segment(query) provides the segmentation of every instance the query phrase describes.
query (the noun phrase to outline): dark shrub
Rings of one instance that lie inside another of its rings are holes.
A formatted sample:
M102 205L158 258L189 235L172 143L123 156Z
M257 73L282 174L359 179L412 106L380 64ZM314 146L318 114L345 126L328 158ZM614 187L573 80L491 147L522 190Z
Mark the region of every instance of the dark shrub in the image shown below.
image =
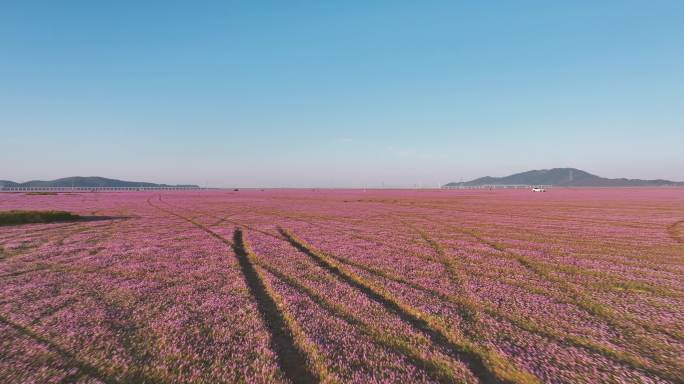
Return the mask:
M74 221L80 219L80 216L64 211L22 211L16 210L12 211L0 212L0 226L36 223L45 223L65 221Z

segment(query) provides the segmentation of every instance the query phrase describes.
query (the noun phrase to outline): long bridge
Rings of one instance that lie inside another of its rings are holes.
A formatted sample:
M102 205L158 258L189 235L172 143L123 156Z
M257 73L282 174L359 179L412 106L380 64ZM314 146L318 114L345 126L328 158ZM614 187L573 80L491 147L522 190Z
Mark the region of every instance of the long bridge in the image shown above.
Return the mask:
M440 188L444 189L530 189L534 187L547 188L552 187L549 185L539 185L517 184L492 184L490 185L471 185L467 186L461 185L455 185L451 186L449 185L445 185Z
M146 191L169 190L204 190L209 188L196 187L174 186L144 187L20 187L0 186L0 192L100 192L109 191L113 192L120 191Z

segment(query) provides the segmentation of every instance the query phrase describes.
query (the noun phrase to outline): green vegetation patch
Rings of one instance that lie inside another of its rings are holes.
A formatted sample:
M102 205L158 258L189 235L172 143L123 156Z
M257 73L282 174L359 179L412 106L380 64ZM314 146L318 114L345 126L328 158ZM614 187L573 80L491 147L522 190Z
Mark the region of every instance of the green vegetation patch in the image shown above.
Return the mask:
M11 211L0 212L0 226L16 225L36 223L49 223L54 222L75 221L80 219L80 216L64 211L28 211L15 210Z

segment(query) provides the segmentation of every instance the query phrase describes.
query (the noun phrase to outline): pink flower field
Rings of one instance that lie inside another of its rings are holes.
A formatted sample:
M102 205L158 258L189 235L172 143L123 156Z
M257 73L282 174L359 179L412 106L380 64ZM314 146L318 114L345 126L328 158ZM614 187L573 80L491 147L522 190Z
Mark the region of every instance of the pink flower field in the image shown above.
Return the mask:
M84 216L81 221L0 226L0 383L651 383L684 383L684 188L634 189L552 189L545 193L516 190L239 190L34 194L0 193L0 210L61 210Z

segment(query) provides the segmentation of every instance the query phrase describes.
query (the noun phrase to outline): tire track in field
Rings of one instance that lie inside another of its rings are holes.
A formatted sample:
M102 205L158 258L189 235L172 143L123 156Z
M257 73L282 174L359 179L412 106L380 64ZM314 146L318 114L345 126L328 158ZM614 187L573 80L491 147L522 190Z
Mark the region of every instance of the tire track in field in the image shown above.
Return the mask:
M338 381L327 370L315 347L307 341L306 336L292 317L286 312L283 300L273 289L260 271L255 266L256 257L246 240L243 231L239 228L234 231L233 241L229 240L198 222L172 211L153 204L149 197L148 204L164 212L185 220L201 229L209 235L219 240L234 250L237 259L246 284L257 304L257 308L270 335L271 347L275 352L279 366L286 377L292 382L305 384L322 382L329 383ZM159 201L163 201L159 195Z
M658 372L649 368L647 364L635 355L619 351L594 342L585 337L559 332L552 328L538 324L530 319L510 314L503 313L484 303L480 303L480 308L474 308L471 302L465 301L462 296L446 294L414 283L387 271L332 254L326 254L340 263L357 268L373 276L395 282L432 296L461 308L467 307L481 311L498 320L506 322L522 330L568 346L581 348L591 353L595 353L632 368L645 371L658 376ZM356 238L408 252L417 258L431 262L440 263L436 259L430 256L416 253L394 245L360 235L351 235ZM283 216L286 218L304 222L317 226L323 225L290 216ZM252 228L261 233L277 239L282 238L269 232ZM536 293L545 295L551 298L556 297L545 291ZM204 213L205 215L216 218L218 217L209 213Z
M147 344L142 330L134 320L135 305L127 305L123 303L117 303L115 299L108 298L107 292L100 288L94 287L89 284L90 280L67 271L70 275L65 275L62 279L66 285L76 288L86 297L92 300L103 310L105 315L104 322L109 330L115 335L121 346L132 363L121 381L125 383L152 384L164 383L166 381L154 374L145 372L144 367L150 363L153 354L147 348ZM36 326L44 320L64 309L79 302L76 298L70 298L60 305L49 309L41 313L30 322L30 326ZM81 371L64 378L60 383L76 382L82 375Z
M652 368L640 357L632 353L620 351L595 342L585 337L560 332L551 327L539 324L528 318L512 314L502 313L492 306L481 303L479 308L472 306L472 302L466 301L462 296L450 295L418 285L392 273L339 256L332 254L326 254L340 263L357 268L377 277L382 278L402 284L462 308L467 307L479 310L500 321L504 321L522 330L568 346L581 348L589 352L598 354L618 363L623 364L633 369L641 370L658 377L672 377L672 375L664 374L660 371ZM379 240L357 235L351 235L354 237L407 252L420 259L438 263L440 261L431 256L416 253ZM558 300L557 296L549 292L544 291L536 293ZM322 224L307 221L293 217L287 218L306 222L321 228ZM560 302L567 302L574 305L574 301L560 300ZM268 236L275 236L267 232ZM519 287L527 289L523 285Z
M493 307L476 301L468 296L469 294L466 290L466 276L462 274L457 264L447 257L441 245L424 231L408 223L404 223L415 230L433 248L439 259L445 262L445 267L456 284L464 290L466 297L459 299L459 303L473 312L474 316L469 319L472 323L476 323L481 311L497 319L506 321L519 328L537 335L569 345L582 348L590 352L597 353L618 363L626 365L634 369L642 370L659 377L659 372L650 368L644 361L633 355L615 350L593 342L585 338L558 332L548 327L542 326L528 319L502 314ZM453 302L451 294L445 298Z
M450 282L455 285L457 289L461 292L462 299L461 310L464 320L472 325L479 323L480 317L478 306L473 296L468 288L467 283L468 278L460 262L456 259L449 257L440 243L433 238L425 231L409 223L399 220L406 226L416 231L419 235L428 245L433 251L437 260L443 267L446 271Z
M618 352L615 356L619 356L634 364L642 365L639 369L664 379L676 382L684 382L680 378L684 370L684 363L665 357L651 353L651 347L656 341L649 337L643 335L638 328L656 333L660 333L680 341L684 338L680 332L659 328L653 324L640 321L625 314L617 314L609 307L595 301L582 289L552 275L552 270L545 264L510 250L500 243L487 239L475 231L456 227L449 225L449 228L458 232L472 236L482 244L486 245L507 257L516 261L522 266L546 281L555 285L562 290L568 293L567 297L559 298L574 304L588 313L604 321L611 326L621 331L621 334L633 342L635 347L640 350L654 362L664 365L668 370L656 369L651 367L637 359L632 358L626 354ZM661 343L656 344L664 350L671 350L668 346Z
M409 362L418 368L422 369L437 382L445 384L459 382L448 362L439 358L425 358L420 351L414 349L407 340L392 339L380 331L364 322L349 312L341 305L330 301L293 277L284 273L256 258L254 264L267 271L292 288L307 296L315 303L324 309L330 314L342 320L373 340L378 344L401 353L405 356ZM239 225L241 224L227 218L233 214L222 218L210 213L194 210L189 211L198 213L220 220L216 223L227 222ZM241 226L279 240L283 240L281 236L243 224ZM169 203L162 200L167 205L180 208Z
M637 356L630 353L615 350L609 347L604 346L584 337L561 333L552 328L538 324L529 319L514 315L501 313L497 310L484 304L480 310L497 319L508 323L520 329L569 346L581 348L608 358L618 363L627 365L632 368L644 371L659 377L673 377L651 368ZM466 306L470 305L459 296L445 294L416 284L386 271L334 255L328 255L339 263L358 268L372 275L406 285L412 288L434 296L442 300L458 306ZM280 239L281 238L267 231L249 227L254 230L269 236ZM426 255L414 255L420 258L433 262L440 262L434 258ZM309 222L300 218L285 216L287 218L306 222L318 226L322 225ZM367 239L361 236L354 236L364 240L376 242L377 240ZM220 217L207 213L203 214L217 219ZM485 244L496 250L501 251L490 244ZM392 244L381 243L387 246ZM467 234L473 236L472 232Z
M91 280L75 273L99 272L99 270L86 270L66 268L48 268L53 272L61 272L60 281L66 286L77 289L82 297L86 297L96 302L98 306L104 310L105 316L104 322L110 331L114 334L133 363L129 370L120 381L126 383L154 384L164 382L155 376L147 374L140 368L150 360L150 353L141 346L146 344L141 337L141 333L133 319L133 306L121 305L112 300L108 300L105 292L100 289L92 287L88 284ZM25 327L36 327L44 320L80 302L79 298L71 297L59 305L46 309L32 319ZM62 379L60 383L74 382L85 374L80 370ZM51 342L56 344L56 340Z
M354 326L364 334L370 337L379 344L396 350L405 355L412 364L420 368L425 369L426 372L440 383L455 382L459 381L454 377L452 372L445 368L446 362L422 357L419 352L412 350L409 344L403 341L391 340L369 326L364 324L349 313L346 313L340 306L330 302L310 289L293 278L257 260L253 263L268 271L286 284L310 297L314 302L328 311L333 315ZM213 214L196 210L189 210L190 212L199 213L210 217L242 226L279 240L283 240L281 236L225 218L221 218ZM177 208L182 208L161 200L167 205Z
M80 225L83 222L73 222L66 224L59 224L49 223L45 225L54 225L49 228L40 228L36 229L36 228L28 230L28 229L22 231L24 235L43 234L50 232L58 231L61 229L67 228ZM3 233L0 237L0 241L4 241L13 237L13 233Z
M538 379L528 372L517 368L501 357L466 340L461 336L449 330L447 326L439 319L416 309L398 300L383 288L379 287L356 274L323 253L317 250L281 227L280 232L287 241L295 248L308 256L321 267L399 316L403 320L430 337L433 342L449 350L466 364L474 375L483 383L538 383Z
M341 319L361 333L373 339L376 343L392 350L396 350L402 353L407 359L411 363L418 368L425 370L428 375L436 381L444 384L457 382L458 380L448 362L438 358L427 358L423 357L421 352L413 348L411 344L405 339L396 339L388 336L382 331L368 324L344 308L344 306L329 300L306 285L300 282L294 277L286 274L269 265L259 261L258 265L279 279L292 288L308 297L314 302L324 309L331 315Z
M29 324L30 326L34 326L38 325L41 321L54 315L70 307L78 302L78 300L72 297L67 299L60 304L52 307L49 307L45 309L35 317L33 318Z
M115 299L108 299L107 294L97 288L88 286L76 281L72 286L77 286L104 310L105 317L104 321L107 326L117 337L117 339L126 354L131 360L133 364L126 376L126 382L145 384L154 384L163 383L164 381L153 374L148 374L144 369L145 366L149 367L150 362L152 358L152 354L147 348L148 344L142 329L138 323L134 321L135 310L133 305L124 305L117 303Z
M291 315L286 312L284 301L273 289L261 271L256 268L257 259L246 240L243 231L239 228L234 231L233 243L242 271L253 294L257 299L258 306L264 320L271 333L273 346L288 377L295 383L311 383L336 381L327 370L315 346L307 341L304 333Z
M479 303L479 310L499 321L506 322L519 329L568 346L581 348L591 353L595 353L632 368L645 371L657 375L640 359L634 355L621 352L594 342L588 338L562 333L550 327L538 324L531 319L501 312L492 306L484 303ZM360 269L373 276L395 282L432 296L457 306L468 305L461 296L443 293L411 282L402 277L386 271L349 260L339 256L329 254L327 255L341 263Z
M52 241L54 241L57 246L63 245L64 241L70 237L94 229L106 228L110 227L115 223L119 222L119 220L111 220L106 223L90 226L85 226L86 222L77 222L72 225L60 227L61 228L72 229L70 230L58 232L55 234L50 233L48 236L55 236L41 239L37 244L26 247L22 247L21 250L8 250L0 251L0 263L24 257L30 255L32 251L41 247Z
M425 257L427 255L420 254L410 250L405 249L394 244L384 242L366 235L350 234L352 237L371 242L405 252L410 253L414 256L426 259L427 260L434 261ZM314 226L323 227L334 227L334 225L329 223L324 224L302 219L292 216L283 216L289 219L301 221ZM617 263L629 267L633 267L634 263L617 260L609 257L601 259L613 263ZM673 272L671 269L652 266L646 266L640 265L639 266L651 269L660 272L666 272L670 273ZM429 222L434 222L433 218L429 217L425 217L418 215L412 215L410 217ZM614 280L621 280L621 277L610 275L608 277ZM351 232L360 232L356 229L347 229ZM384 217L392 218L395 215L389 215L389 214ZM448 226L454 226L454 224L442 223ZM593 257L588 259L593 260Z
M0 313L0 323L4 324L12 328L20 335L33 340L45 346L50 350L65 359L68 364L78 369L80 373L77 375L70 375L65 378L72 376L79 376L82 374L86 375L94 379L99 380L107 384L115 384L121 382L115 378L99 369L93 365L79 359L72 353L60 346L55 342L46 337L42 336L27 326L17 323Z
M613 284L618 285L624 284L624 280L620 277L604 272L590 271L576 267L571 267L563 265L554 265L554 268L562 272L583 275L590 275ZM404 252L416 257L433 262L438 261L428 256L369 236L351 234L352 237ZM546 291L530 286L519 281L508 280L503 282L509 285L513 285L533 293L543 295L560 302L566 303L568 300L559 300L558 296ZM683 297L684 293L663 288L639 284L638 289L645 290L654 295L667 296L679 298ZM416 217L422 220L432 222L430 218ZM312 225L323 227L323 225L311 222L306 222ZM607 288L600 286L596 289L605 290ZM632 266L632 264L622 264L628 266ZM467 235L472 237L472 233ZM495 248L491 248L498 252Z
M50 263L46 263L41 259L27 261L19 258L25 256L29 256L31 251L48 243L55 240L54 238L47 238L38 245L32 248L28 251L14 253L4 252L8 255L4 258L0 257L0 262L7 261L19 261L28 263L37 264L34 268L22 269L0 275L0 278L10 277L14 277L30 273L48 270L52 268ZM58 239L56 245L61 247L64 241L70 237L93 229L98 230L103 229L107 231L96 240L99 242L107 238L111 237L114 226L122 221L117 220L112 220L105 224L88 227L80 227L72 230L66 233L59 233L59 236L54 237ZM79 256L68 259L61 260L61 264L75 262ZM83 241L91 244L91 238ZM0 252L1 257L3 252ZM0 251L2 251L1 246Z
M413 208L418 207L428 209L437 209L441 211L458 212L479 215L483 214L493 216L497 216L514 217L527 219L529 216L525 214L510 212L484 211L480 209L476 210L471 210L458 206L454 206L450 204L418 204L416 205L400 201L396 202L384 201L364 201L388 205L394 205L402 207ZM593 219L581 218L574 216L558 217L560 216L550 216L534 215L535 218L564 223L570 221L595 224L608 225L615 225L633 228L649 228L654 229L658 228L658 224L634 222L629 222L601 219Z
M680 230L677 228L681 227L684 227L684 220L680 220L671 224L667 226L667 231L671 238L676 242L684 244L684 229Z
M238 227L245 228L253 232L257 232L273 238L278 240L282 240L282 238L276 234L258 228L235 220L230 219L228 218L232 216L237 215L237 213L233 213L222 217L217 215L202 211L198 210L193 210L185 208L169 203L164 200L160 198L161 202L171 207L179 209L184 209L200 216L207 216L219 220L219 222L211 224L209 227L217 225L223 222L227 222L232 224Z
M38 240L37 240L35 244L31 244L27 246L21 245L18 249L12 250L4 250L4 255L0 254L0 262L10 261L10 259L14 260L16 258L25 256L29 254L34 250L43 246L49 242L57 239L56 242L61 245L66 238L86 231L89 227L83 227L84 223L80 222L68 226L60 227L60 229L66 227L67 229L74 228L70 231L57 231L53 238L48 236L53 236L52 232L46 236ZM29 242L34 239L29 238ZM7 239L3 239L4 242Z
M421 356L419 352L413 350L408 343L402 341L390 340L380 332L362 322L351 314L343 310L341 306L330 302L292 277L285 274L257 259L254 263L267 271L291 287L307 296L313 301L334 316L339 318L351 325L356 327L362 333L370 337L376 342L381 345L398 350L407 357L410 362L415 366L423 369L438 382L443 383L451 383L459 381L454 377L454 373L449 369L445 369L446 362L442 361L427 359ZM194 213L199 213L212 218L219 219L219 222L227 222L235 224L273 238L282 241L282 237L276 234L247 225L239 223L226 217L222 217L202 211L186 209ZM182 208L161 200L167 205L177 208Z
M455 285L460 294L460 299L457 307L464 321L465 326L462 332L471 342L479 337L478 333L483 331L482 317L481 312L482 307L470 291L468 287L468 278L461 263L455 258L450 257L439 242L429 235L426 231L400 219L401 223L415 231L433 251L437 260L443 267L446 271L450 282ZM504 361L508 359L498 352L490 350L486 353L493 354ZM513 366L513 362L508 362Z

